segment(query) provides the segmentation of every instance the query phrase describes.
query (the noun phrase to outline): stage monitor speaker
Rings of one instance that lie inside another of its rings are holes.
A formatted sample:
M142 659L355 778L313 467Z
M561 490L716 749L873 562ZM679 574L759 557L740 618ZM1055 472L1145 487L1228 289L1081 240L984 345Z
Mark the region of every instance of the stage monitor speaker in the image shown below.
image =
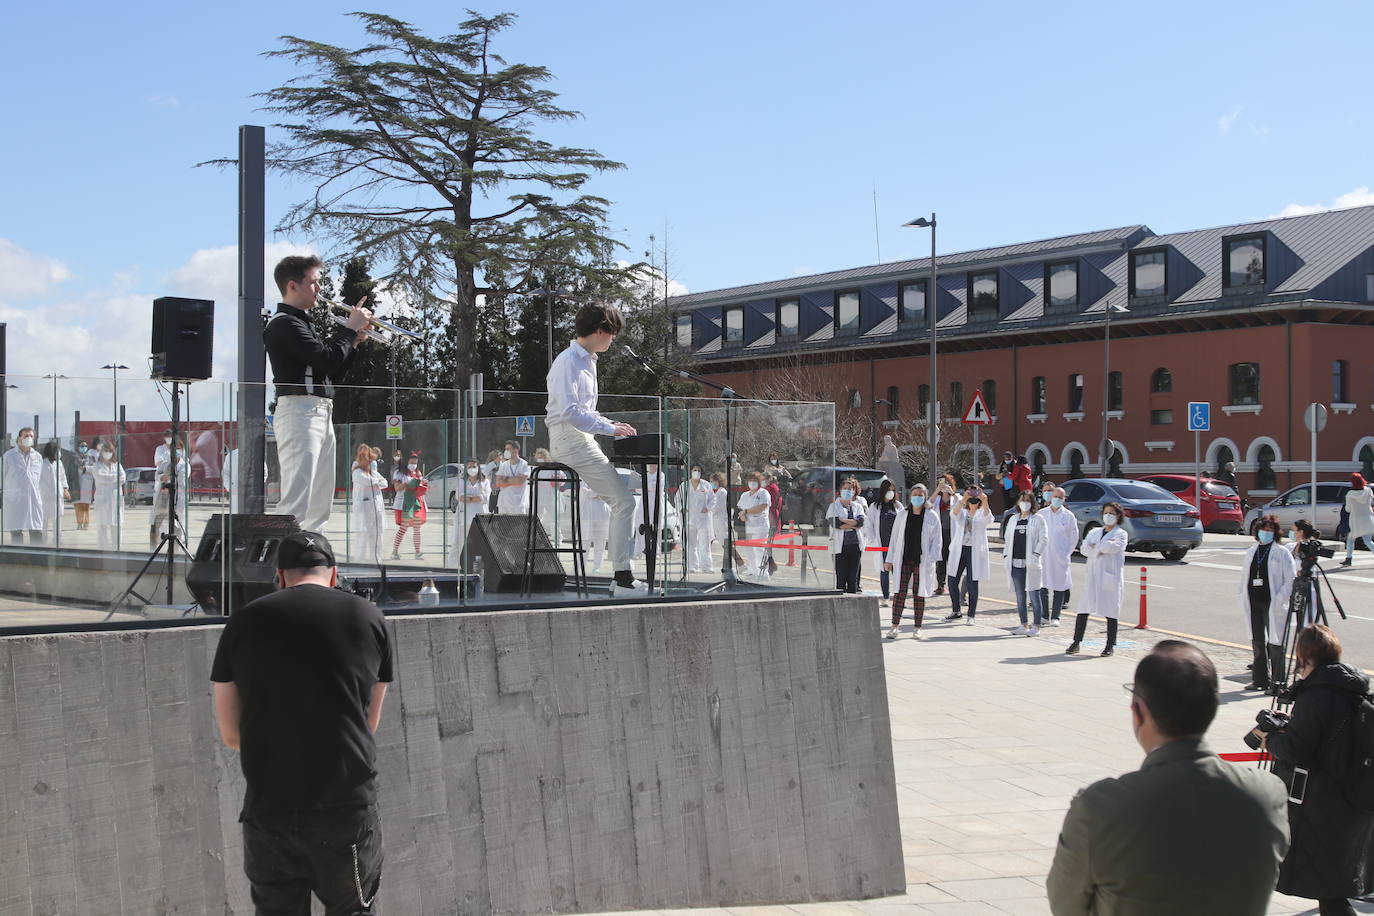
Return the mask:
M539 520L526 515L485 515L474 516L467 540L468 556L481 558L485 591L493 593L520 592L524 566L527 531L530 524L535 525L535 546L549 549L552 545ZM566 571L556 554L536 554L532 588L534 592L556 592L562 590L566 581Z
M154 300L151 345L152 361L151 378L172 381L202 381L212 376L214 301L173 297L162 297Z
M285 536L301 529L292 515L220 514L210 516L186 578L188 590L206 614L222 614L240 608L246 603L276 590L276 563L278 546Z

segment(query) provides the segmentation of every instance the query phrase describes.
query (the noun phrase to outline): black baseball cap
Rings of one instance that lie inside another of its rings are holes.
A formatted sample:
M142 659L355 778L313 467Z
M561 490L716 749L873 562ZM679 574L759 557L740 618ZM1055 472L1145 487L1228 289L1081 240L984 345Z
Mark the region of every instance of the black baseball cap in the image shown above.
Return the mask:
M336 565L335 556L331 545L324 535L314 532L301 531L290 534L281 541L277 553L277 566L278 570L318 567L332 567Z

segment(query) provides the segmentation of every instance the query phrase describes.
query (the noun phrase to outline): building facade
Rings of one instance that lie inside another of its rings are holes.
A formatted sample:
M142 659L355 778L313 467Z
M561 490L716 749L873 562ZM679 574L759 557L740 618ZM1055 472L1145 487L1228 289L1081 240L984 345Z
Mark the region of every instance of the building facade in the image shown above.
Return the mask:
M1143 225L940 256L933 296L930 259L904 261L681 296L674 299L677 347L690 351L704 372L754 396L807 396L836 401L841 422L870 424L874 438L886 428L908 432L906 446L924 450L923 426L929 411L929 307L937 323L937 417L961 416L975 389L981 391L996 422L984 431L981 462L1008 448L1056 478L1100 474L1105 410L1111 450L1106 471L1113 476L1194 470L1195 435L1188 431L1187 403L1211 403L1211 429L1195 437L1204 471L1234 460L1243 488L1256 498L1308 480L1313 456L1302 413L1311 402L1326 405L1330 419L1318 439L1318 475L1343 480L1352 470L1374 475L1374 207L1365 207L1159 236ZM940 461L970 445L951 436Z

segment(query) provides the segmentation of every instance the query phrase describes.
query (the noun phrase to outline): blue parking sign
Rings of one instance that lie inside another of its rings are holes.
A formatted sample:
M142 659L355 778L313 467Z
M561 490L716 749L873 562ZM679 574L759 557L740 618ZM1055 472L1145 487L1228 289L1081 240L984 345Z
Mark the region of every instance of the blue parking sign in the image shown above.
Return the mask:
M1210 431L1210 402L1188 402L1188 431Z

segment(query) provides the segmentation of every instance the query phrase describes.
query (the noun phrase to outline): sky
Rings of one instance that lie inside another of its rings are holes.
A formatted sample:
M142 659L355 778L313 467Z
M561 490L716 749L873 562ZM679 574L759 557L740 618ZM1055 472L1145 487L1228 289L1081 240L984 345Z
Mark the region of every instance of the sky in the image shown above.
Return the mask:
M1374 125L1366 67L1371 2L1209 4L1179 3L858 2L840 6L807 0L673 3L508 1L478 10L519 14L497 49L509 60L548 66L561 103L584 116L546 130L551 141L593 148L628 168L593 179L586 190L612 200L611 227L629 260L666 249L673 290L706 290L925 255L930 237L900 223L936 211L942 253L1141 223L1161 233L1374 201ZM352 47L365 39L347 4L244 0L232 6L159 2L8 4L0 86L5 142L0 145L0 321L7 322L11 415L27 415L37 385L14 376L106 377L102 364L128 364L127 377L145 379L152 299L164 294L212 298L217 304L214 378L235 377L236 176L196 162L235 155L238 124L271 124L253 96L297 74L289 62L261 57L286 34ZM396 0L381 9L432 34L448 34L464 16L464 6L423 0ZM59 417L76 405L109 403L108 383L63 383ZM287 251L330 251L327 240L269 235L269 265ZM305 190L274 176L267 187L270 224Z

